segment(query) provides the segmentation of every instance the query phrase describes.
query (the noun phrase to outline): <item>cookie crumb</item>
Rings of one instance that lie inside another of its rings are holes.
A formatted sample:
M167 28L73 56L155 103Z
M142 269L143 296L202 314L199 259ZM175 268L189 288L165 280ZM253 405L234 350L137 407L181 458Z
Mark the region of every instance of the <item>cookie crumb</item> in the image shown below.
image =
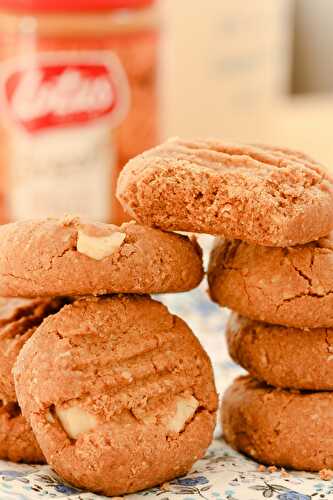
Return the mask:
M283 477L284 479L284 477L288 477L289 475L289 474L282 466L280 474L282 478Z
M264 472L266 471L266 467L264 465L260 464L259 464L257 469L259 473L260 472Z
M319 471L320 480L321 479L325 481L328 481L333 479L333 470L329 469L323 469Z
M166 483L163 483L160 487L160 488L162 491L166 491L166 492L170 491L170 485L167 481Z
M269 466L268 468L268 472L272 474L273 473L277 472L278 470L279 469L275 466Z

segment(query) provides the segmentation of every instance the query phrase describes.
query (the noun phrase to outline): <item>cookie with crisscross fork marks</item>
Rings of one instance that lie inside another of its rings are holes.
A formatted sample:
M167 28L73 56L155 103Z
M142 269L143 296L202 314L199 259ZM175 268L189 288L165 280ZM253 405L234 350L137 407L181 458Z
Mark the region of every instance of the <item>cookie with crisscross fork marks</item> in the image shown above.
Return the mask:
M109 495L117 495L140 490L172 479L187 472L195 461L204 454L212 439L217 401L211 364L199 342L185 323L179 318L170 314L164 306L146 296L126 295L114 295L109 297L80 299L44 321L21 352L14 371L18 397L23 413L30 422L49 464L65 479L77 486Z
M271 146L234 144L215 139L185 140L174 138L130 160L121 173L118 184L117 195L125 210L140 223L170 230L180 230L221 235L231 239L238 239L269 246L283 246L305 243L326 235L333 227L333 185L322 166L307 156L299 152Z

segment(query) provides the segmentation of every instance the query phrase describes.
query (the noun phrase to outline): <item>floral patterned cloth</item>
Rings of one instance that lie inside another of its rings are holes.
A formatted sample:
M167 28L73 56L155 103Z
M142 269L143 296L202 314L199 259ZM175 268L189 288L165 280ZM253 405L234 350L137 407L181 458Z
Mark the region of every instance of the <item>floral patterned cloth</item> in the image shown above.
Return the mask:
M270 498L274 500L312 500L333 499L333 481L321 481L318 474L294 472L284 473L279 472L259 471L258 464L230 449L221 438L221 431L218 425L215 440L204 458L196 463L188 475L165 484L157 488L126 496L127 500L140 500L140 497L154 498L163 500L255 500ZM207 285L204 283L192 293L160 296L159 298L169 307L170 311L183 317L200 339L211 357L214 366L218 390L221 395L224 390L241 371L228 357L223 336L227 312L209 301L206 292ZM47 466L35 466L21 465L0 461L0 500L27 500L57 498L76 500L86 500L105 499L106 497L81 491L66 484ZM210 243L210 239L206 238L200 240L206 250Z
M280 472L259 472L257 464L231 450L221 439L217 439L210 448L204 458L196 463L191 472L185 477L179 478L156 488L125 496L126 500L143 500L143 496L149 500L155 498L161 500L256 500L268 498L275 500L316 500L333 498L333 481L320 481L317 474L291 472L284 477ZM16 465L0 461L0 500L17 500L52 499L91 500L106 499L106 497L84 492L63 483L49 467Z

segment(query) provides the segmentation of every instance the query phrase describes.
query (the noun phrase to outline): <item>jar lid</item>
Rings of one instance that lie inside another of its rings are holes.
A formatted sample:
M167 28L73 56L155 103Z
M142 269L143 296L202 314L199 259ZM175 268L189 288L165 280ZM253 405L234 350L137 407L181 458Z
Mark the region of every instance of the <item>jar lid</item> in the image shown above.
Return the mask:
M56 12L69 12L90 11L94 11L118 9L129 9L142 8L153 4L157 0L0 0L0 9L2 8L10 10L21 11L28 13L45 12L49 13Z

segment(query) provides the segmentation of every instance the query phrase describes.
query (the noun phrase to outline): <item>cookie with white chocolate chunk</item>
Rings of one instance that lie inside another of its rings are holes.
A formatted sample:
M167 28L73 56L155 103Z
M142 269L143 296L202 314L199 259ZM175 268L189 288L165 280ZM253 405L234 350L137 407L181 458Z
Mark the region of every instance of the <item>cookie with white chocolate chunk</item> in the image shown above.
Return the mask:
M46 219L22 221L0 226L0 295L12 297L27 297L73 295L98 295L110 293L151 293L180 292L190 290L199 284L203 276L201 251L195 240L178 234L167 233L160 230L141 226L135 223L126 223L120 226L86 222L76 217L62 219Z
M133 492L165 482L186 473L195 461L202 456L212 440L217 403L217 398L210 361L196 337L181 319L170 314L166 307L146 296L130 295L114 296L79 299L44 321L21 351L14 370L17 395L23 413L31 425L48 462L63 478L76 486L109 495L118 495Z

